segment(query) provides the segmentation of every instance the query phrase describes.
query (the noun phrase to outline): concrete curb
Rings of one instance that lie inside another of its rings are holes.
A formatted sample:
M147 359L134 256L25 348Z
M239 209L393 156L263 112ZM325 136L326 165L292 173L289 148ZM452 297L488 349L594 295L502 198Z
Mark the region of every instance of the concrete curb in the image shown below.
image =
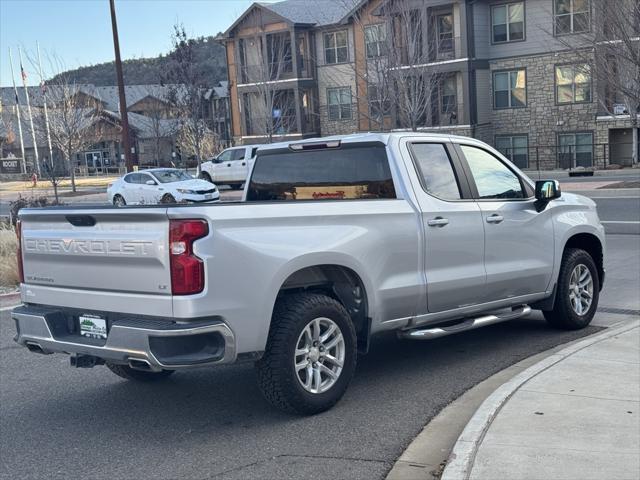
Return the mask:
M616 328L609 329L604 332L575 343L551 355L517 375L494 391L480 406L469 421L453 447L440 480L467 480L471 473L477 451L489 427L504 405L515 393L519 388L534 377L561 361L581 350L594 344L630 330L640 327L640 321L636 320Z
M8 308L19 305L21 302L21 296L19 291L0 295L0 309Z

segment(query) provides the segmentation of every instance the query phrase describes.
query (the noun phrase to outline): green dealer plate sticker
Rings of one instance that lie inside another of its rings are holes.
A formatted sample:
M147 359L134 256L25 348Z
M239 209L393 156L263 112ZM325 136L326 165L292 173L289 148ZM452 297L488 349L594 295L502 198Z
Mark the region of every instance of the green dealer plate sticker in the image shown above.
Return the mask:
M97 316L89 315L81 315L79 318L80 330L80 334L86 337L100 339L107 339L107 326L106 319Z

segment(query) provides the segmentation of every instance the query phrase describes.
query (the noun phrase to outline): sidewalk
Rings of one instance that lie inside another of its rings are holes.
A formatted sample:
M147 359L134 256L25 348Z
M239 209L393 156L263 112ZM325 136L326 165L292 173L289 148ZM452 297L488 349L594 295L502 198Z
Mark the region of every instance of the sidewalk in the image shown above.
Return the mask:
M566 348L524 371L495 391L476 412L458 439L441 480L550 479L576 480L593 479L631 480L640 478L640 322L634 321L621 327L611 329Z

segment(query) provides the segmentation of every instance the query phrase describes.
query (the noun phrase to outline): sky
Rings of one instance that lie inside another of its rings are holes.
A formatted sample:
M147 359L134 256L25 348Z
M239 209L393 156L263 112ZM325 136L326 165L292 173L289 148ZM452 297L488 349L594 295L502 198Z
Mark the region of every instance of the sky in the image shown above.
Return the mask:
M113 42L110 17L109 0L0 0L0 86L11 86L11 75L8 49L12 49L16 82L20 85L17 47L35 54L37 40L40 46L45 77L51 68L45 59L54 56L62 60L66 69L106 62L114 59ZM187 33L192 36L209 36L225 30L252 4L253 0L115 0L121 53L122 59L150 57L170 51L172 26L177 22L184 24ZM38 74L25 58L24 64L29 85L36 85L40 82Z

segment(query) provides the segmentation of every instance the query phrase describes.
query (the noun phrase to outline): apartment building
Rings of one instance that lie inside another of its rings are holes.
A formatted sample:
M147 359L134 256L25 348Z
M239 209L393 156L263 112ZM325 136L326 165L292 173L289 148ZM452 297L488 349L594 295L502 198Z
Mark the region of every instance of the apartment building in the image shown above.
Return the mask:
M376 130L409 129L446 132L479 138L495 146L523 168L601 167L612 162L627 165L632 163L634 121L623 105L616 104L617 94L604 82L599 82L593 72L593 59L584 53L577 55L570 46L579 46L584 34L597 28L592 2L604 0L346 0L287 0L270 4L254 4L221 36L226 45L230 86L231 128L235 143L249 143Z

